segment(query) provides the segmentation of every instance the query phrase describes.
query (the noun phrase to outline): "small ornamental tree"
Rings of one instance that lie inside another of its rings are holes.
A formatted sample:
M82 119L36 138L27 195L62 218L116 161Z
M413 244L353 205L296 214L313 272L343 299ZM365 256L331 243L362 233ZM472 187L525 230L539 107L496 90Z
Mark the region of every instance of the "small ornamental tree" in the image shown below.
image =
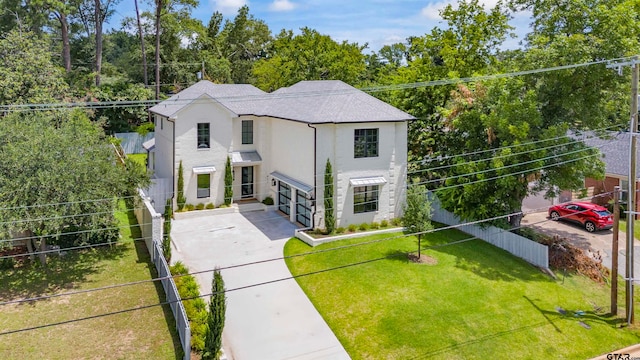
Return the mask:
M225 167L225 177L224 184L225 182L224 197L224 204L226 205L230 205L232 201L233 195L233 187L232 189L233 182L233 178L231 166L231 162L229 157L227 157L227 159Z
M177 202L178 210L182 210L184 208L186 201L186 199L184 195L184 178L182 160L181 160L179 164L178 174L177 187Z
M225 320L226 304L226 299L224 281L220 272L220 269L216 268L214 271L214 276L212 282L212 294L209 305L209 310L207 320L207 329L205 337L205 347L202 359L207 360L219 359L222 346L222 334Z
M327 234L334 232L335 228L334 203L334 182L333 178L332 167L329 159L327 159L324 178L324 197L325 219L325 230Z
M421 238L423 232L433 229L431 221L431 204L427 197L427 191L424 185L413 184L408 186L406 201L404 208L403 225L404 223L404 233L408 235L415 234L418 239L418 262L421 256Z
M171 229L172 213L171 199L167 199L165 207L164 218L164 230L162 247L163 249L163 254L167 263L170 263L171 255L171 244L170 246L171 240L170 233Z

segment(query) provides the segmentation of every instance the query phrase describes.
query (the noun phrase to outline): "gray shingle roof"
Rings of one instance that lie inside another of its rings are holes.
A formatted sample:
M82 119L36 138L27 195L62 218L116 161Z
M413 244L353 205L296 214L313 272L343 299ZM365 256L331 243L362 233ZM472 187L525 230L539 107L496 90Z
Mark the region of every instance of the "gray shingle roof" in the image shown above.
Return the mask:
M630 142L629 133L610 132L606 138L600 138L592 134L587 134L587 138L584 139L584 143L590 146L599 148L599 149L603 156L602 160L606 163L606 173L625 177L629 175L629 166ZM640 156L637 155L637 162L636 167L640 173Z
M121 139L121 146L125 153L126 154L132 154L147 153L146 149L143 147L143 143L149 140L154 138L154 132L150 132L143 136L136 132L130 132L128 133L115 133L114 136L119 139Z
M170 117L174 115L183 108L196 101L203 98L207 98L215 99L228 109L236 114L241 114L252 113L254 105L251 101L247 101L247 99L256 98L260 98L268 94L251 85L245 84L215 84L209 81L203 80L172 96L168 99L148 109L152 112L163 116Z
M382 101L339 80L327 80L325 81L302 81L290 87L279 89L269 94L265 93L251 85L239 85L235 84L217 85L207 81L201 81L155 106L149 110L153 112L165 116L171 116L189 104L195 99L207 96L214 99L237 115L246 115L267 116L315 124L324 123L376 122L389 121L404 121L414 119L412 116Z

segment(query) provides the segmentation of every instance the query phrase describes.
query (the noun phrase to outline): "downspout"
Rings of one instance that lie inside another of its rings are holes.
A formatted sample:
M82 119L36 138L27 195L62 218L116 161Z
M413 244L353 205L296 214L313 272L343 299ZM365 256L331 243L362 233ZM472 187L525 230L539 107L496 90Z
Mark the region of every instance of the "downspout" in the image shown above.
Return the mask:
M173 162L172 173L173 171L172 178L172 193L171 198L172 202L172 208L173 206L173 202L175 199L175 195L176 191L175 186L176 186L175 182L176 172L175 162L176 158L175 151L175 126L176 126L175 122L176 118L174 117L168 117L167 120L172 123L172 136L173 140L172 143L172 152Z
M314 129L314 196L314 202L313 211L311 219L311 229L315 229L315 218L317 210L317 200L318 196L317 181L317 128L308 123L308 127Z

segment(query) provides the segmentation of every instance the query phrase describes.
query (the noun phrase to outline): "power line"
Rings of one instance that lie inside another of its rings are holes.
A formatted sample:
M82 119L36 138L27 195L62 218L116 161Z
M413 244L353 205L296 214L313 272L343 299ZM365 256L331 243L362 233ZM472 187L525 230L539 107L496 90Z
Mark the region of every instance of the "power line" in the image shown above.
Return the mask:
M466 222L459 224L446 226L425 231L388 237L369 241L306 252L292 255L273 258L238 264L217 268L220 270L225 270L260 264L275 261L317 254L373 244L411 236L428 234L446 230L456 229L463 226L473 225L521 214L528 214L537 212L546 209L546 207L531 210L525 213L519 212L496 216L491 218ZM91 289L50 295L4 302L0 302L0 306L9 304L29 302L57 297L63 296L74 295L78 293L83 293L134 285L144 282L150 282L189 275L194 275L212 272L215 269L208 269L206 270L192 272L185 274L179 274L151 279L113 285ZM613 192L605 192L585 199L592 199L609 195ZM546 222L552 220L546 219L530 225ZM523 228L521 226L507 231ZM561 218L566 217L567 215L559 217ZM271 221L271 218L265 220Z
M577 68L631 59L631 57L611 59L559 66L514 72L481 76L458 78L444 79L432 81L368 87L357 89L318 91L314 91L291 93L268 93L257 95L223 96L215 98L219 100L224 100L232 102L239 101L255 101L288 98L297 98L314 96L345 95L356 93L361 91L370 93L387 91L402 90L425 87L498 79ZM26 104L0 105L0 111L10 112L15 111L31 111L76 108L87 108L91 109L107 107L147 106L161 102L161 100L134 100L128 101L83 102ZM206 101L198 98L192 99L173 99L171 103Z
M168 301L116 311L58 322L46 324L30 327L0 332L0 336L29 331L56 326L108 316L145 309L153 307L167 305L181 301L187 301L199 298L209 297L215 295L222 294L275 283L323 273L366 264L401 256L405 256L405 252L356 262L305 273L277 279L255 283L222 291L209 293L191 297ZM443 244L439 244L426 247L424 250L427 250L456 245L479 239L474 236L468 238L463 239ZM516 228L500 231L512 231L522 228L522 226ZM319 251L309 253L309 254L320 253ZM544 220L537 223L539 223L551 220ZM0 303L1 306L9 303ZM83 294L90 291L82 291ZM136 284L142 283L139 280ZM117 286L109 286L112 288ZM213 269L208 272L216 270Z

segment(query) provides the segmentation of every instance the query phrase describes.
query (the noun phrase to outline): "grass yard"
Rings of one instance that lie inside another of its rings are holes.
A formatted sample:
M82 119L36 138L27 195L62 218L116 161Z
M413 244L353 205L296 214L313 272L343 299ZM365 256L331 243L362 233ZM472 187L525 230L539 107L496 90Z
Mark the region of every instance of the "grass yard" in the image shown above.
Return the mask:
M144 167L146 167L147 154L145 153L141 154L128 154L127 157L128 158L140 164Z
M640 220L636 220L634 224L634 237L636 240L640 240ZM627 228L627 224L625 219L620 219L619 221L619 225L620 231L622 231L626 233Z
M622 320L607 316L609 305L609 287L597 284L581 276L571 276L555 281L524 261L480 240L426 250L426 254L438 262L433 265L408 262L405 252L417 250L416 237L400 238L367 245L287 259L288 268L295 275L387 256L391 258L313 275L296 279L353 359L426 359L430 358L503 359L525 358L530 359L585 359L640 342L640 331L621 328ZM393 236L384 234L365 238L340 241L312 248L295 238L288 241L285 247L285 256ZM464 239L469 236L453 229L429 234L423 241L423 247ZM584 316L574 317L574 311L583 310ZM566 315L559 314L557 306L567 311ZM621 293L619 304L625 304ZM586 329L579 321L591 328Z
M181 350L170 308L160 306L141 310L6 335L0 335L0 359L181 359ZM140 237L138 228L133 226L122 231L122 243L111 249L104 247L86 251L73 251L63 257L50 256L47 270L34 266L10 270L0 270L0 301L4 301L37 296L99 287L121 283L147 279L157 276L143 242L132 243L130 239ZM0 332L43 325L161 302L164 298L160 283L149 283L19 304L0 305ZM124 224L136 224L133 213L120 212L117 219Z

